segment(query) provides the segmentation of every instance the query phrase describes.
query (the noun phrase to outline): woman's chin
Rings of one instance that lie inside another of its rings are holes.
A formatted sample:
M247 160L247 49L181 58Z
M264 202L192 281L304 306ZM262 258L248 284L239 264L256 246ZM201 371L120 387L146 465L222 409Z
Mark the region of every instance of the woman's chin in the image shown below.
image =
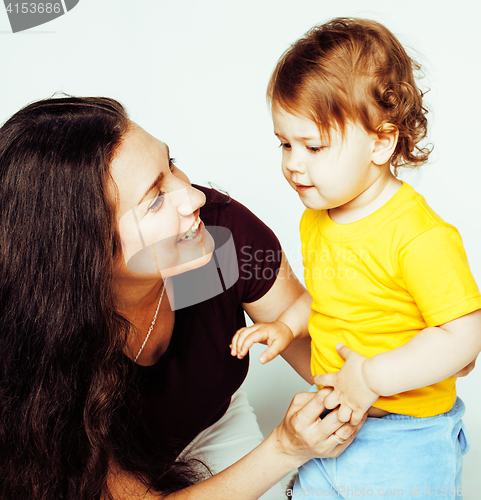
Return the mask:
M196 269L205 265L211 260L215 248L215 244L211 235L205 228L202 222L197 236L190 240L180 240L178 243L178 253L180 257L180 262L160 270L161 274L164 278L181 274L191 270Z
M210 252L194 260L191 260L187 262L170 267L171 268L161 269L160 273L163 279L169 277L179 275L184 273L201 267L207 264L212 258L213 252Z

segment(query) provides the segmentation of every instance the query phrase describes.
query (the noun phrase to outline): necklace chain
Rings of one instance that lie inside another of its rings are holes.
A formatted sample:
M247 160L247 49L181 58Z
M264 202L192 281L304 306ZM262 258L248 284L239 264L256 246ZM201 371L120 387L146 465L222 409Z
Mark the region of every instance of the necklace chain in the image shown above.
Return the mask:
M166 286L167 278L164 281L162 292L160 297L154 317L145 339L137 355L134 360L136 363L143 350L150 336L155 324L160 306L162 301Z

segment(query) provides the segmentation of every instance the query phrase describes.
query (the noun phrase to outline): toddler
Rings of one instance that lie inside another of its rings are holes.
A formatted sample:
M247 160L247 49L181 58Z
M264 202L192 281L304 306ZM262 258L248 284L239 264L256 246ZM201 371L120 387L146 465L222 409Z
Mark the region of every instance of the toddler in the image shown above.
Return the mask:
M300 226L307 292L273 323L259 324L238 331L233 339L232 354L242 358L254 342L266 341L269 347L260 360L267 363L298 337L311 334L311 368L316 386L333 388L324 400L327 409L339 407L338 419L357 425L367 410L369 417L352 444L337 458L312 460L300 468L294 491L294 497L330 496L347 498L357 496L444 496L460 498L462 457L469 447L461 419L465 407L456 394L454 374L472 361L481 350L481 296L470 271L458 230L442 220L413 188L395 177L400 166L419 166L427 160L430 150L418 145L426 136L426 110L412 73L419 68L388 29L371 20L339 18L311 30L286 51L275 68L268 87L275 133L281 143L283 173L306 207ZM335 434L331 438L341 444L342 440Z

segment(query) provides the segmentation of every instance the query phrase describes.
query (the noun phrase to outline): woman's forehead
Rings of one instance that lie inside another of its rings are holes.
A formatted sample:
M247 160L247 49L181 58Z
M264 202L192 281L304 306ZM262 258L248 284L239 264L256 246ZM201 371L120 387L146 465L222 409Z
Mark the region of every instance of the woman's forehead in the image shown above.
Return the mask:
M162 171L168 168L169 156L168 146L148 133L139 126L133 123L124 137L111 163L111 177L117 187L118 197L120 204L119 208L121 212L134 206L143 198L146 192Z
M151 169L157 170L157 175L163 161L168 160L168 146L164 143L151 135L136 124L125 134L116 152L111 164L111 172L114 178L124 176L131 177L133 171L139 175L143 173L148 174Z
M146 131L136 123L132 122L128 130L124 136L116 153L116 156L128 153L134 157L144 157L154 155L164 156L168 154L168 146L164 143Z

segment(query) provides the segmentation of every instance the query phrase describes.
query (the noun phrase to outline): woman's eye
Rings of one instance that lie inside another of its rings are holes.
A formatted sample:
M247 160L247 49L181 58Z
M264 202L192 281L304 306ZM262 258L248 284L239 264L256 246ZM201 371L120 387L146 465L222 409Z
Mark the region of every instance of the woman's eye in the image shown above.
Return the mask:
M172 169L175 167L176 159L174 158L169 158L169 166L170 170L174 170Z
M282 143L278 146L281 148L285 150L290 150L291 148L291 147L290 143Z
M147 212L155 213L156 212L162 207L164 199L164 195L160 194L154 198L152 202L149 206L147 210Z

